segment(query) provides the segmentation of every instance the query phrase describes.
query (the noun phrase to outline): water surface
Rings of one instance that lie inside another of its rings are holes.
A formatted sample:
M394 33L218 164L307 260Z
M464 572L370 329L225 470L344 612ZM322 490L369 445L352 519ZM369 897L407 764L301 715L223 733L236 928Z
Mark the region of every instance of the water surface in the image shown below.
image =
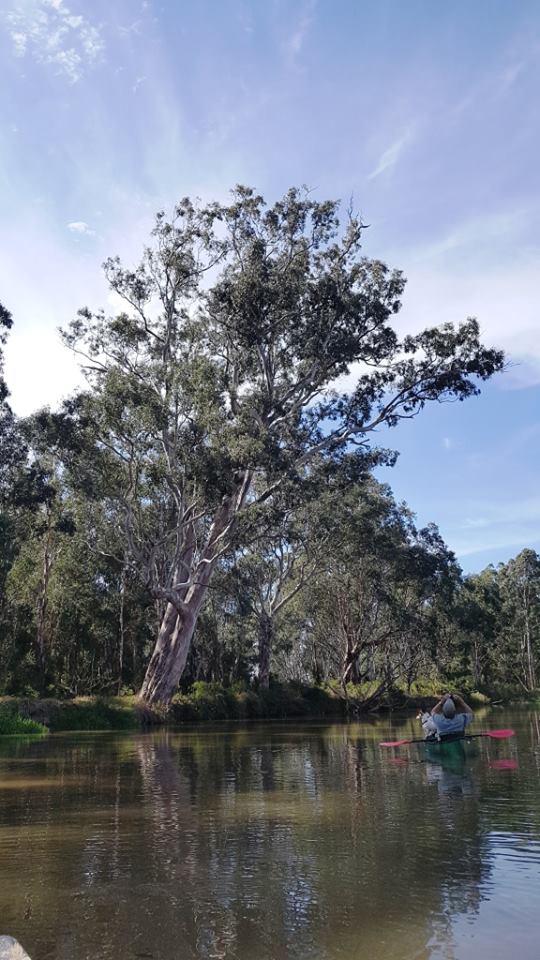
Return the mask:
M496 711L477 720L476 727L515 727L517 736L511 741L481 741L466 759L427 757L424 746L384 752L377 742L418 732L412 719L356 724L264 724L130 735L92 734L55 735L41 741L0 740L0 932L18 937L35 960L82 960L232 958L236 960L402 960L537 960L540 907L540 714L528 710Z

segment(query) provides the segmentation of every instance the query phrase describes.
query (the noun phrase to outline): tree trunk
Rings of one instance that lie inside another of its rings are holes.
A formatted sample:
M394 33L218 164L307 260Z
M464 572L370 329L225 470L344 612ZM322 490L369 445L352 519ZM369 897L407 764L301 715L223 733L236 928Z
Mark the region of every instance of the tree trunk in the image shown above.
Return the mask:
M322 682L323 674L322 668L318 658L318 650L314 642L312 645L312 671L313 681L317 686Z
M191 522L187 528L184 539L184 551L173 581L182 578L182 585L160 594L168 600L160 627L157 641L139 695L141 699L150 705L158 704L168 705L176 690L187 660L197 620L207 595L209 584L218 558L233 531L236 515L243 505L248 494L251 481L251 473L246 472L242 482L234 493L224 498L214 518L206 543L199 560L193 569L192 565L195 547L195 532ZM186 581L186 572L190 568L191 575Z
M48 603L48 593L52 562L52 533L51 510L47 509L47 533L44 548L42 572L37 608L36 646L37 645L41 693L45 692L46 676L46 623Z
M169 704L177 688L186 663L197 618L184 614L181 618L173 604L168 602L160 628L157 642L146 672L139 696L148 704Z
M529 690L534 690L536 687L536 671L531 636L528 608L526 606L525 613L525 641L526 653L527 671L526 669Z
M120 587L119 631L118 664L118 670L117 693L120 694L123 683L123 667L124 659L125 637L125 567L123 567L121 572Z
M258 677L259 687L263 689L268 689L270 676L270 666L273 642L273 635L274 631L272 619L264 613L259 620L258 627Z
M358 660L360 652L356 644L353 644L347 639L347 649L343 665L341 682L344 687L348 683L359 684L360 678Z

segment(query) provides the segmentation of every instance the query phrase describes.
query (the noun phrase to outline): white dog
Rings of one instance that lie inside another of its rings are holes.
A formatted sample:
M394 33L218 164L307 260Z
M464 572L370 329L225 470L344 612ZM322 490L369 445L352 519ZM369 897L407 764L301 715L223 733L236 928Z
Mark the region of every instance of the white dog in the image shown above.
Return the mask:
M437 729L430 712L422 708L417 715L416 719L421 721L423 731L426 739L433 737L437 733Z

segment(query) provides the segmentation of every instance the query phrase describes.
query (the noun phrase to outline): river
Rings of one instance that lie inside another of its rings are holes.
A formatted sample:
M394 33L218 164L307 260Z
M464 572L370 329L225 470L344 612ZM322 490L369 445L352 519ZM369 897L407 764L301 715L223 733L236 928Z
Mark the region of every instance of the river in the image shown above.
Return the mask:
M354 724L284 723L188 728L180 732L54 735L42 740L0 739L0 932L17 937L35 960L195 960L357 960L537 960L540 904L540 713L525 709L495 709L476 719L475 728L514 727L517 736L505 741L478 740L467 758L429 758L423 745L384 751L378 741L419 734L414 719L387 719Z

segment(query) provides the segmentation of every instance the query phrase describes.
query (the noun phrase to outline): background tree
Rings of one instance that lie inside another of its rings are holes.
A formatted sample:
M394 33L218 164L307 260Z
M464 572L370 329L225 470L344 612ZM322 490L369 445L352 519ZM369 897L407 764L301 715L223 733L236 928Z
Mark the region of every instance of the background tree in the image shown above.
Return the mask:
M446 656L441 657L441 667L456 677L457 684L463 677L470 677L475 687L495 683L501 679L501 663L502 651L499 644L502 608L498 573L492 565L479 574L466 577L456 597L455 615L451 627L451 638L447 646Z
M3 349L7 341L8 334L12 327L13 321L11 313L0 303L0 448L1 452L0 461L0 503L5 503L10 497L14 480L13 471L23 463L25 455L24 445L17 429L16 419L8 402L9 392L4 376L4 356Z
M332 456L327 452L312 461L294 481L282 483L260 510L247 513L247 522L237 526L237 538L242 545L231 558L230 581L238 598L238 603L247 606L256 625L257 641L257 677L259 686L265 688L269 685L271 662L277 624L290 604L306 586L314 575L323 569L330 541L339 537L341 530L335 525L336 501L349 491L351 485L366 480L375 466L394 463L394 453L376 448L369 451L357 451L353 454L340 452ZM256 480L253 490L257 496Z
M537 662L540 649L540 559L534 550L526 549L507 564L499 566L498 575L502 605L501 646L507 654L514 655L510 674L528 691L534 690L537 684Z
M438 606L447 602L459 577L459 568L434 527L418 531L408 510L394 501L388 488L370 479L365 485L353 487L335 504L333 522L340 532L330 540L323 572L308 587L305 598L306 608L305 617L312 640L311 661L324 676L338 678L345 692L348 684L376 682L375 699L398 680L405 681L409 688L419 674L428 675L432 667L438 629Z

